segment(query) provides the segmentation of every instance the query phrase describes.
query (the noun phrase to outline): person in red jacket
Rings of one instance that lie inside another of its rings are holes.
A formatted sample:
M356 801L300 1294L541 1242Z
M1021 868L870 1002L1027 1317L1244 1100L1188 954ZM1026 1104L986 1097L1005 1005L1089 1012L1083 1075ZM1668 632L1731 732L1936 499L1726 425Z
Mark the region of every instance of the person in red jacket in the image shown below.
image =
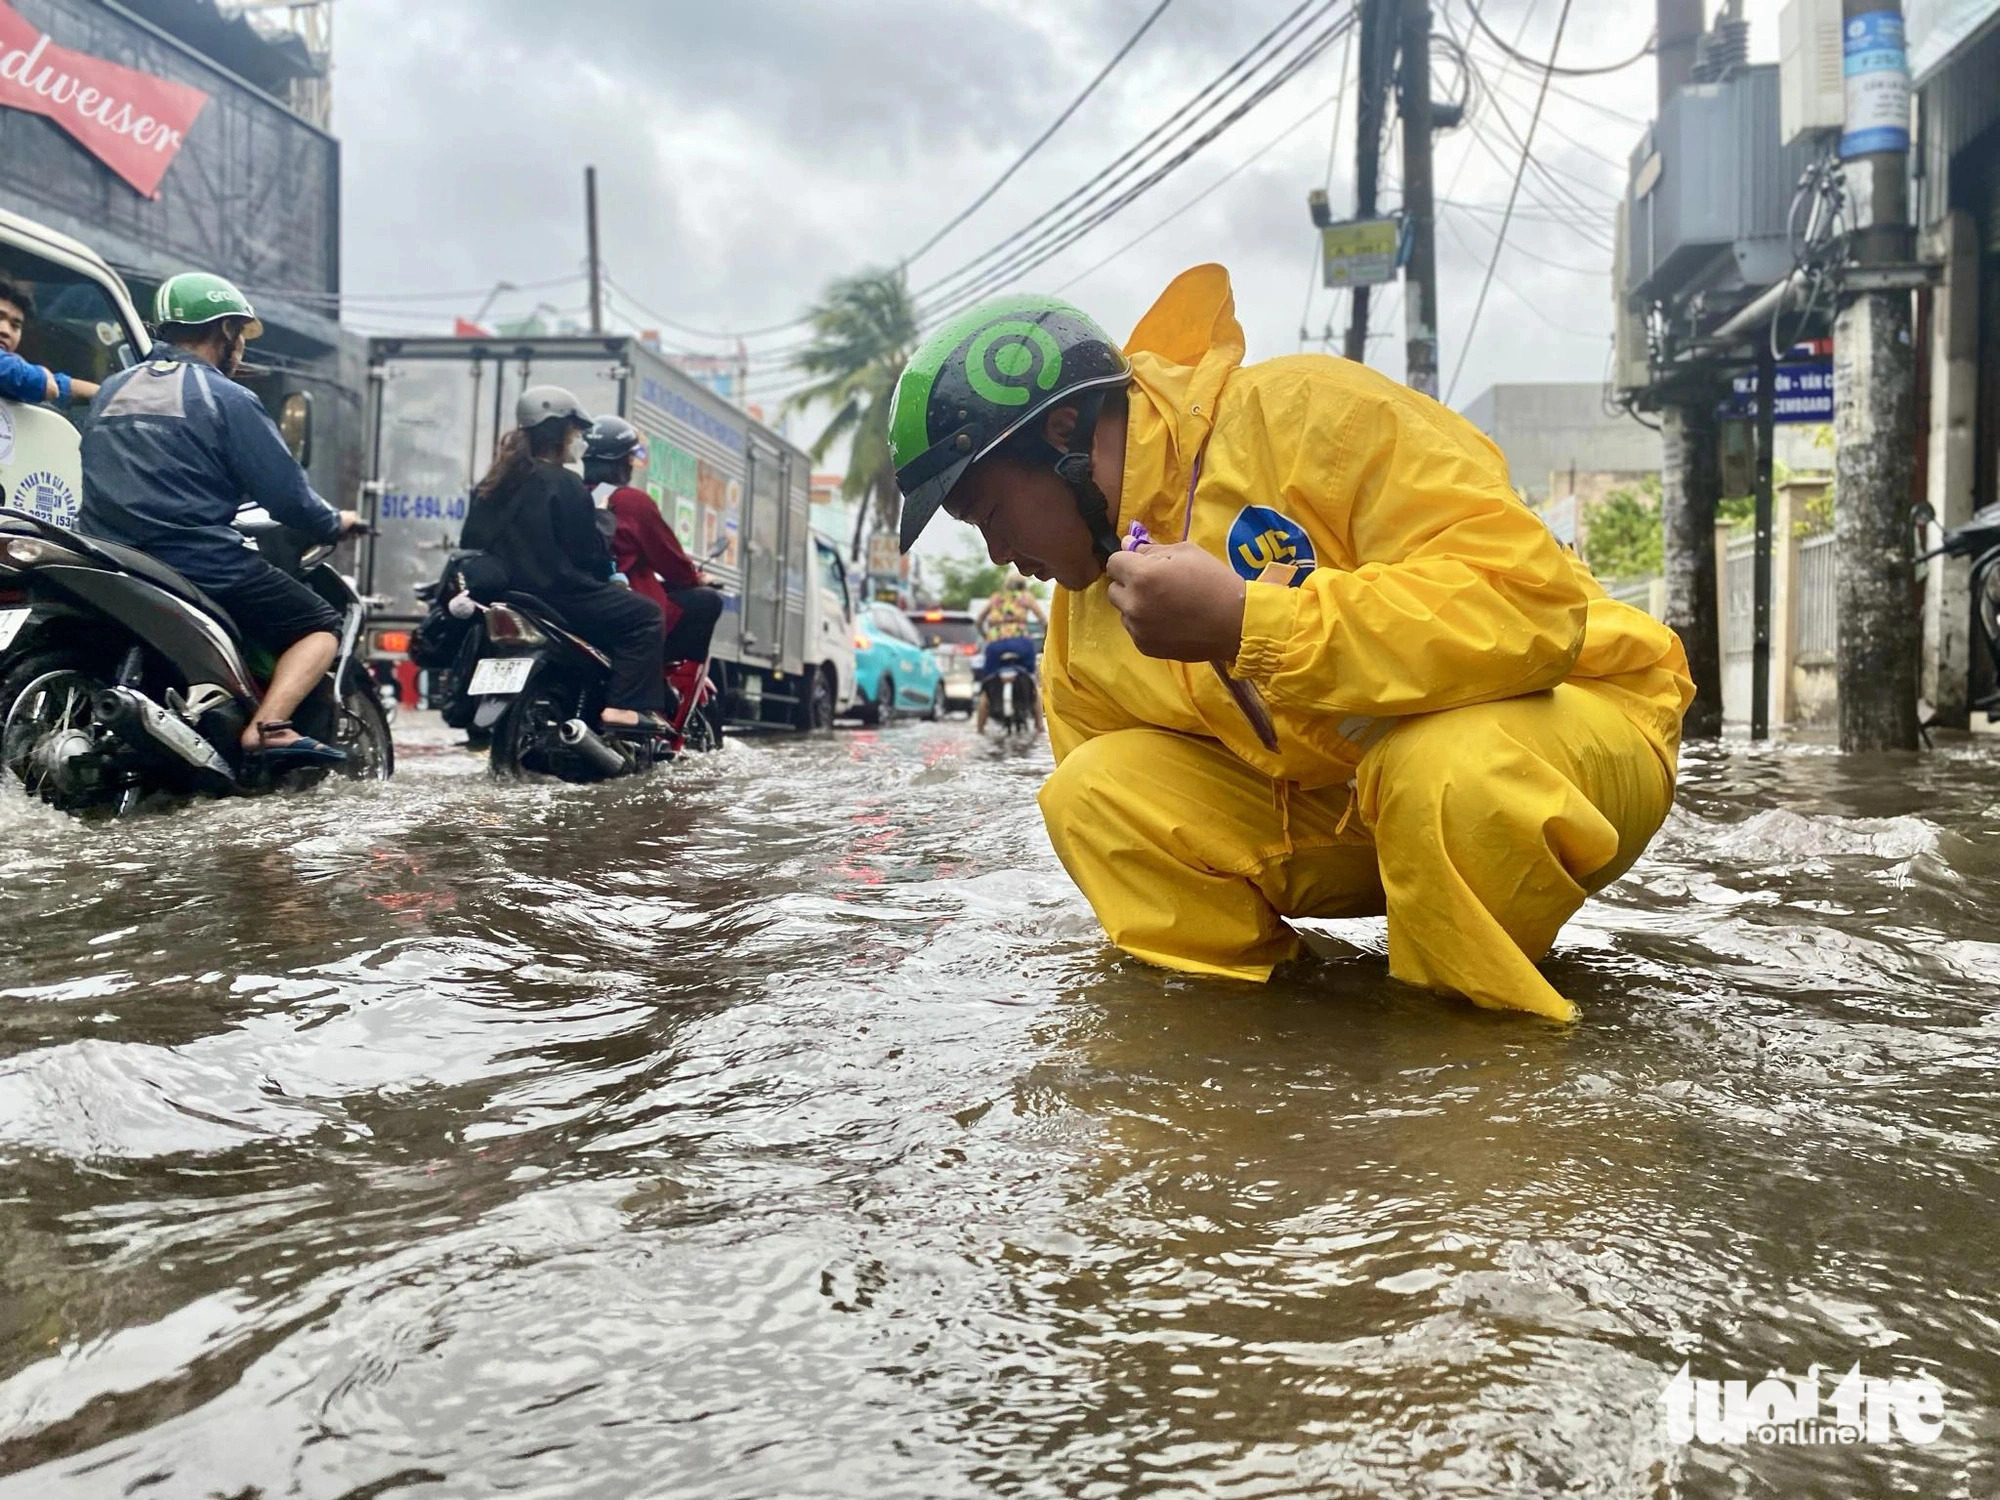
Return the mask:
M644 456L644 441L632 425L618 417L606 416L596 419L585 440L584 477L597 504L615 526L611 541L616 569L626 577L633 591L652 599L663 610L665 629L664 655L668 661L706 660L724 597L688 555L650 496L632 485L633 472Z

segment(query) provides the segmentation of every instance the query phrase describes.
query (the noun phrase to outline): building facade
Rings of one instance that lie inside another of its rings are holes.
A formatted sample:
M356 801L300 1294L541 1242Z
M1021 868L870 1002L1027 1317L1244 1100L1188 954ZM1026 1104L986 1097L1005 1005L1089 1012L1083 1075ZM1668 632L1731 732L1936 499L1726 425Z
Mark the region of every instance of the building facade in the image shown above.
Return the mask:
M1463 414L1495 441L1507 458L1514 488L1535 506L1574 491L1566 476L1605 473L1624 475L1658 474L1661 464L1660 434L1624 412L1607 411L1603 388L1593 382L1503 384L1487 389L1463 408Z
M177 271L199 268L226 275L248 293L266 327L243 379L273 410L295 390L311 395L314 415L313 477L322 492L351 506L360 471L364 354L339 326L341 181L339 143L307 113L324 114L327 61L294 32L267 32L209 0L0 0L0 193L9 209L92 246L122 274L143 313L159 283ZM146 103L161 119L111 102L122 89L134 100L184 101L193 117L168 140L163 109Z

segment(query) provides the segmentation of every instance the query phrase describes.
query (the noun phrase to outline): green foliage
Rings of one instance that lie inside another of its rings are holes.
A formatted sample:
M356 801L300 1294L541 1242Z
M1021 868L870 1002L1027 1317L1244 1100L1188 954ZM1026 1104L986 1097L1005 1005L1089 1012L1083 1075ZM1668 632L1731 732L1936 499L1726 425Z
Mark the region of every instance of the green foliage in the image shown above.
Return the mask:
M1611 490L1588 513L1586 536L1587 561L1599 579L1636 579L1657 576L1663 569L1663 532L1661 516L1661 487L1657 476L1648 475L1640 484Z
M985 600L998 590L1011 570L1007 567L963 558L944 557L939 560L939 568L944 580L940 595L941 607L958 610L969 609L974 601Z
M864 272L833 281L812 313L813 339L797 358L797 365L816 380L786 401L787 410L799 411L824 402L835 409L810 452L817 462L843 437L850 441L850 456L842 488L843 498L873 497L876 528L894 530L901 506L887 437L889 411L898 379L919 338L916 307L901 269Z

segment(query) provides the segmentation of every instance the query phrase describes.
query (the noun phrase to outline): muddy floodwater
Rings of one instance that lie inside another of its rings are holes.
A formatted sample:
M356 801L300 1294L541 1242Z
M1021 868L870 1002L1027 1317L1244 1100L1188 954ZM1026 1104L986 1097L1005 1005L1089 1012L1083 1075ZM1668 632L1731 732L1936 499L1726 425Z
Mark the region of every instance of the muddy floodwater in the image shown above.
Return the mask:
M1328 927L1324 956L1264 990L1176 979L1116 958L1049 850L1033 799L1048 757L951 724L744 743L644 782L594 788L498 787L441 732L413 726L396 782L84 828L0 796L0 1497L973 1496L1996 1496L2000 1466L2000 752L1962 744L1913 761L1741 746L1690 753L1681 804L1649 857L1569 928L1551 969L1585 1014L1574 1028L1485 1013L1390 983L1379 923ZM1925 1376L1943 1390L1942 1432L1841 1445L1675 1442L1660 1397L1684 1362L1698 1378Z

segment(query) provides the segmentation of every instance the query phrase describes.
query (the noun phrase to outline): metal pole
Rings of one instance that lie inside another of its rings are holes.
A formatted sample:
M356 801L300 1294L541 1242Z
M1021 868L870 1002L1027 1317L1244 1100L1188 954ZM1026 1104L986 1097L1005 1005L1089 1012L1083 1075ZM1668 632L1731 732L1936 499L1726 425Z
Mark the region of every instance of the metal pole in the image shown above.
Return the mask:
M1438 394L1437 302L1433 186L1433 131L1429 60L1431 17L1428 0L1401 0L1401 107L1404 173L1404 216L1412 247L1406 275L1406 384L1434 399Z
M1835 325L1837 680L1841 748L1850 751L1917 749L1918 615L1912 601L1916 378L1910 294L1907 290L1870 290L1843 296ZM1908 77L1899 0L1843 0L1848 65L1847 116L1841 147L1856 218L1849 251L1857 267L1878 268L1908 263L1915 243L1908 210Z
M1753 635L1751 737L1756 742L1770 737L1772 609L1773 481L1775 434L1776 365L1767 337L1758 339L1757 415L1755 425L1755 536L1753 566Z
M1656 0L1656 74L1659 104L1663 106L1671 96L1691 79L1696 58L1698 40L1704 30L1704 0Z
M1394 31L1384 25L1383 7L1387 0L1362 0L1360 27L1360 57L1357 74L1356 219L1370 219L1377 215L1385 75L1382 58L1385 35L1393 42ZM1350 322L1346 337L1345 356L1356 363L1366 361L1371 289L1363 284L1353 288Z
M597 178L595 166L586 166L585 174L588 254L589 272L590 326L592 334L601 334L603 330L602 305L602 268L600 254Z

